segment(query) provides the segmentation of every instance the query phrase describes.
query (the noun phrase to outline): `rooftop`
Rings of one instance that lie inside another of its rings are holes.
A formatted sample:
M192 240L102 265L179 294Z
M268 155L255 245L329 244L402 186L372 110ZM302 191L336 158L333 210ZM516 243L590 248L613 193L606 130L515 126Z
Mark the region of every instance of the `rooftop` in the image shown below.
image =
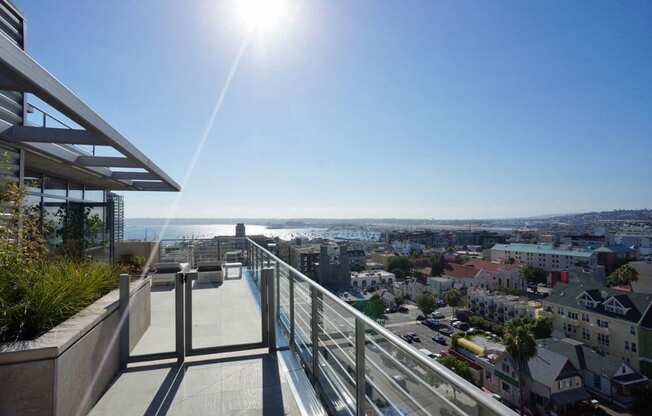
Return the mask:
M182 283L172 275L173 286L162 284L170 275L152 275L151 300L151 324L131 352L130 362L95 405L90 414L96 416L119 414L246 414L250 415L401 414L466 414L509 415L513 413L475 387L433 360L416 351L401 339L362 314L252 241L247 239L244 260L247 266L241 279L229 273L220 283L215 274L190 272ZM185 344L186 359L181 362L162 361L161 356ZM185 341L180 341L175 321L188 323ZM201 244L184 244L189 250ZM271 348L260 348L266 341ZM180 297L186 300L181 308Z
M628 293L605 287L593 282L582 282L575 284L557 283L548 297L543 300L546 303L558 304L599 314L612 318L638 323L640 322L646 326L652 327L652 313L650 313L649 308L652 303L652 295L636 293ZM629 310L623 315L608 311L603 307L605 306L601 303L612 297L613 297ZM593 308L580 304L577 298L585 291L594 301L600 302L597 306Z
M589 258L594 254L590 251L569 250L556 248L552 245L548 244L530 244L516 243L514 244L495 244L492 249L495 250L508 251L522 253L537 253L555 255L565 256L584 257Z

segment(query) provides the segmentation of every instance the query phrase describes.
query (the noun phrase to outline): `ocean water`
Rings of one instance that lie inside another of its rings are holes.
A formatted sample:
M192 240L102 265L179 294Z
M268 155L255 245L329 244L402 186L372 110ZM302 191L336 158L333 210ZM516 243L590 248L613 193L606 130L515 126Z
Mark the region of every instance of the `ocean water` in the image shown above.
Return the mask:
M125 240L137 240L176 239L203 238L211 238L215 236L235 236L235 224L223 224L219 223L211 224L172 224L165 227L163 222L158 223L150 221L127 220L125 224ZM312 239L313 238L324 238L358 240L376 240L380 237L378 232L361 230L317 228L313 227L297 228L269 228L265 225L251 224L245 224L247 235L264 235L272 238L278 237L287 241L297 237Z

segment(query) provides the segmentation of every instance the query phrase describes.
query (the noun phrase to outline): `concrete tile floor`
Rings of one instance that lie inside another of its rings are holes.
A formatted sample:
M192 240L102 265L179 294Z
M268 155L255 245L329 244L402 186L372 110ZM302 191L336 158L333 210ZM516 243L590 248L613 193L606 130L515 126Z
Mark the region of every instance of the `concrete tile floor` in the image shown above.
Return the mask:
M181 366L174 361L160 361L131 364L114 382L90 412L91 416L170 415L275 415L326 414L308 381L305 373L291 353L287 351L270 354L264 349L204 356L187 357ZM238 280L227 280L221 285L193 283L193 347L261 342L261 325L259 295L249 274ZM158 288L152 291L152 324L131 353L140 354L170 351L174 348L174 290L170 288Z
M270 354L263 350L253 350L242 355L224 354L192 358L180 365L175 362L141 363L137 365L132 365L116 379L114 383L94 407L89 414L93 416L124 415L298 415L303 414L299 409L287 373L296 371L279 362L277 354Z

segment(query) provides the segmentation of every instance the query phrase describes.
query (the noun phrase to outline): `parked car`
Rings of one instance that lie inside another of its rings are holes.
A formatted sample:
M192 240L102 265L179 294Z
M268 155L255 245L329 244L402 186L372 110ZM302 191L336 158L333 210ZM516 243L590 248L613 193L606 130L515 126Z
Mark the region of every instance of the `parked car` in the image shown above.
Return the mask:
M398 308L398 312L403 313L408 313L409 311L409 309L407 307L403 306L399 306Z
M426 319L426 318L423 314L419 314L416 319L418 321L422 321Z
M443 336L438 334L432 336L432 340L440 344L445 345L446 345L446 338Z
M431 315L432 318L437 319L444 319L445 317L443 313L439 312L433 312Z
M398 308L396 307L385 308L385 313L394 313L398 312Z
M401 336L403 339L409 343L412 343L413 341L412 337L408 334L406 334Z
M460 330L465 331L466 331L470 328L468 324L464 322L460 321L454 321L452 324L453 327Z
M453 332L453 328L447 326L443 326L439 328L439 332L442 334L447 336L451 336L454 331Z
M440 326L440 321L435 319L429 318L421 322L424 325L434 330L435 329Z
M421 342L421 341L419 337L416 333L412 332L407 334L405 334L411 337L414 342Z

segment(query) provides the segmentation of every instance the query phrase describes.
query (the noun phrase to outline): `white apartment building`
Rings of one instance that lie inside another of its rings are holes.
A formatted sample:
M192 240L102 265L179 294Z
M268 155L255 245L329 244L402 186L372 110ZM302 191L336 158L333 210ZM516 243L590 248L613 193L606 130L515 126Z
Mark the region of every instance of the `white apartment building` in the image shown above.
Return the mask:
M383 286L392 287L395 280L395 274L382 270L368 270L364 271L351 273L351 287L363 289L370 287L376 287Z
M564 271L576 268L579 265L583 265L593 268L597 265L597 255L591 251L572 250L569 248L556 247L550 244L522 244L495 244L490 251L491 261L506 262L513 260L515 264L519 264L528 265L541 268L547 271Z
M473 313L481 316L487 319L502 323L518 317L529 317L535 319L541 314L543 306L541 302L536 301L523 297L508 295L500 295L484 289L474 289L468 292L469 300L469 308Z

